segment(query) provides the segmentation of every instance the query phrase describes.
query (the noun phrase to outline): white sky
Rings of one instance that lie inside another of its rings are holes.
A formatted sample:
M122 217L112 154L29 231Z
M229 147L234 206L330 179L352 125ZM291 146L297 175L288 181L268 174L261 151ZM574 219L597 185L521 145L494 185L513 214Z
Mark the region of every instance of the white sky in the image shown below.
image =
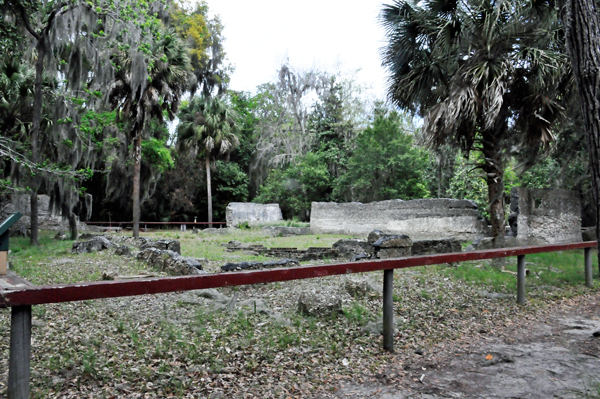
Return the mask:
M361 69L357 74L357 80L372 87L372 95L384 99L385 73L381 65L379 50L383 43L383 30L379 26L377 18L384 1L389 4L392 0L306 0L298 1L276 0L208 0L210 12L221 16L224 25L225 49L230 61L236 68L231 80L230 88L234 90L254 91L257 85L274 80L279 67L287 58L292 67L302 69L314 67L333 72L338 64L343 72Z

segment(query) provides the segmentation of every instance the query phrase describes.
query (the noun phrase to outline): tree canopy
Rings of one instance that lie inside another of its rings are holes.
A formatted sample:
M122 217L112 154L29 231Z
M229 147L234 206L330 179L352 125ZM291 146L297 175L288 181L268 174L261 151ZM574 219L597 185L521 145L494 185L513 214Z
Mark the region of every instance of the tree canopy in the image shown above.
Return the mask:
M471 0L460 2L448 0L435 0L424 3L397 1L382 10L382 23L386 30L387 42L383 52L384 64L389 72L388 96L394 104L417 113L424 118L423 133L434 147L449 143L461 148L466 154L475 149L483 154L477 166L485 172L488 188L488 200L493 234L498 245L503 245L504 229L504 172L507 159L512 152L521 151L533 156L539 151L539 146L552 141L552 125L562 115L561 96L570 82L565 54L561 46L557 13L552 2L540 1L524 3L518 0L513 1Z

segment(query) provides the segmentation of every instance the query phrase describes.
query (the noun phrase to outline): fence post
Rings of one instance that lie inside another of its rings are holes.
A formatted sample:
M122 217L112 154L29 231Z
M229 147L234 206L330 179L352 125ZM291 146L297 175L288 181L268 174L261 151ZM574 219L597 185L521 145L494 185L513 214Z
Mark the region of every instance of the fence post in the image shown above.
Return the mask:
M30 377L31 332L31 325L32 309L31 305L24 305L22 306L16 306L11 308L11 321L10 344L8 384L8 399L28 399L30 391L29 381Z
M593 285L592 264L592 255L591 248L585 248L584 250L584 254L585 276L585 283L587 287L591 288Z
M517 268L517 303L521 305L525 305L525 255L518 255Z
M383 349L393 353L394 352L393 343L393 337L394 329L393 322L394 318L393 305L393 269L384 270L383 295Z

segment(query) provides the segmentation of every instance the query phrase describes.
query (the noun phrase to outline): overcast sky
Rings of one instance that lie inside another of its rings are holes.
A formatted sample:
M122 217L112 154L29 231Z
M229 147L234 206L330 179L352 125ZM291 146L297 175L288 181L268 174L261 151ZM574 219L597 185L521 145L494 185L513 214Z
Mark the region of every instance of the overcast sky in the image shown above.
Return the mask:
M303 68L317 67L322 70L334 71L337 64L344 71L361 69L356 79L371 86L375 96L384 99L385 75L378 52L383 43L383 31L379 26L377 18L384 0L304 0L298 1L276 0L208 0L210 12L220 15L224 25L225 47L229 59L235 66L230 88L234 90L254 91L257 85L274 80L279 67L287 58L292 67Z

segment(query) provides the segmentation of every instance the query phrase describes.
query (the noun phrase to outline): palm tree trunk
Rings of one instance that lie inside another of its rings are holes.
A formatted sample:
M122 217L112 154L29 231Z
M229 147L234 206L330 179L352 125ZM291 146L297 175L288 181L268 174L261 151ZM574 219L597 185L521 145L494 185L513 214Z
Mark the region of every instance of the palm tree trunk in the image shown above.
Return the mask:
M588 0L562 0L560 5L568 50L571 59L573 71L577 81L588 142L589 162L592 179L592 186L596 207L596 233L600 247L600 46L600 19L595 2ZM600 262L600 250L597 256Z
M37 51L36 72L34 87L34 98L31 135L31 160L33 164L37 164L39 159L38 148L38 141L40 132L43 101L43 93L42 88L45 51L43 38L38 41ZM31 245L38 245L39 239L38 198L38 178L34 176L32 179L32 188L30 206L31 235L30 240Z
M505 242L505 235L506 231L505 226L504 193L504 184L502 174L495 177L488 177L487 180L489 199L491 232L495 248L500 248L504 246Z
M212 223L213 219L212 206L212 199L211 184L210 163L210 156L208 153L206 156L206 163L207 185L207 191L208 213L208 222ZM213 226L209 223L209 228Z
M499 143L500 133L496 132L487 132L483 134L483 141L482 152L485 159L485 163L482 168L486 174L486 180L488 188L488 200L490 216L491 232L493 239L494 248L500 248L504 247L505 241L505 232L504 185L504 165L501 147Z
M135 143L134 155L133 196L133 237L139 237L140 209L140 186L141 164L141 150L142 132L138 132Z

